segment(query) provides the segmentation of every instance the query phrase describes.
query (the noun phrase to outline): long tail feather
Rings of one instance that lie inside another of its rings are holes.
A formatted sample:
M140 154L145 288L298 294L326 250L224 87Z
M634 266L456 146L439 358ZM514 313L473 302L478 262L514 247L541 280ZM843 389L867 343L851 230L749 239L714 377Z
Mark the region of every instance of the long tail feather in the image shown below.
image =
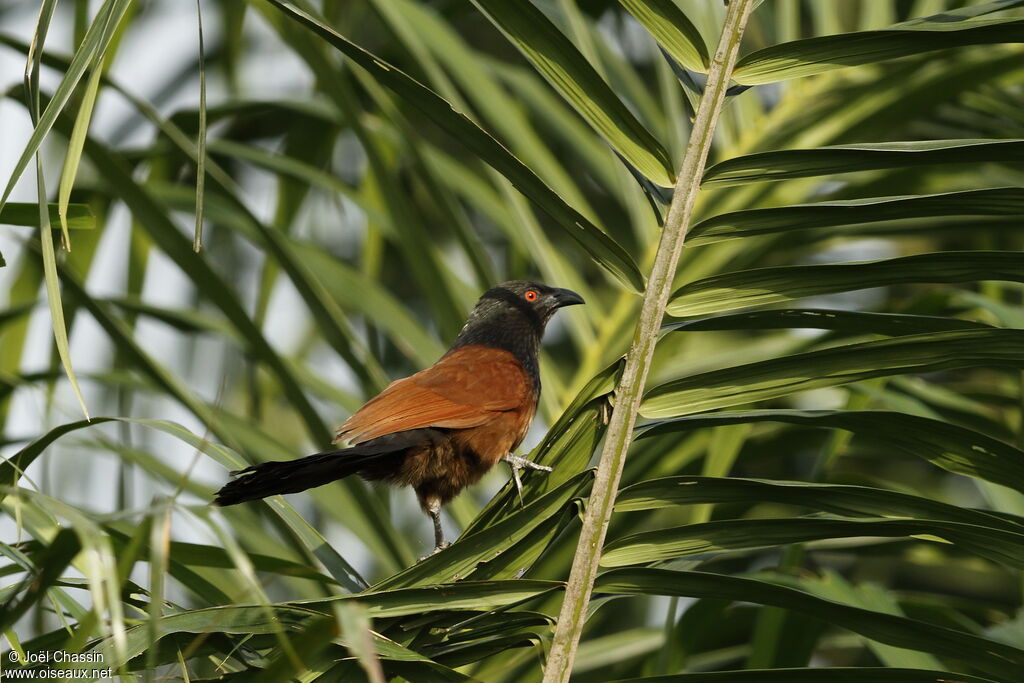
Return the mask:
M296 460L267 462L252 466L238 472L239 477L227 483L217 494L214 503L221 506L232 505L277 494L300 492L354 474L362 463L363 458L350 457L342 450L307 456Z
M238 477L221 488L213 502L221 507L264 498L272 495L299 492L325 484L357 473L368 464L380 462L381 458L398 458L410 447L436 437L431 429L419 429L387 435L350 448L320 453L289 461L274 461L257 464L232 473Z

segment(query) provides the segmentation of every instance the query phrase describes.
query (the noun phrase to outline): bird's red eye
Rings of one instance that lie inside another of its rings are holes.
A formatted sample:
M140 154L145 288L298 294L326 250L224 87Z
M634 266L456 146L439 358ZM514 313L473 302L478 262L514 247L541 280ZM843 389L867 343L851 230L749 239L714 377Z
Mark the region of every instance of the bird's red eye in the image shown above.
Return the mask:
M532 302L536 301L539 295L537 291L532 289L525 292L524 297L527 301Z

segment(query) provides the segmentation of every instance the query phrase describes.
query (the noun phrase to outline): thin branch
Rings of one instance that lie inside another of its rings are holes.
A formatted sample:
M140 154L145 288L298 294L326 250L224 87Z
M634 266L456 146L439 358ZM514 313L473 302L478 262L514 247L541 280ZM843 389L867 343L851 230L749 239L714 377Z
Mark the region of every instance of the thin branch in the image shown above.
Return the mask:
M725 100L729 77L735 63L743 31L755 0L732 0L728 8L720 42L712 62L704 94L700 103L643 301L632 345L627 356L595 481L589 502L544 676L544 683L567 683L570 677L617 491L660 327L713 137L715 126Z

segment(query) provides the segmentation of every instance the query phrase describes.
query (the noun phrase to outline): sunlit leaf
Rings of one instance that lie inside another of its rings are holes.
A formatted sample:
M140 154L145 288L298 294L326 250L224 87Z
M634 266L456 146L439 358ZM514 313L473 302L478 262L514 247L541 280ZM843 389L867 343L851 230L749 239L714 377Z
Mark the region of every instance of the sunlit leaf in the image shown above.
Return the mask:
M753 209L718 215L700 222L691 228L687 239L688 245L695 246L723 240L786 231L862 224L903 219L952 216L1017 216L1024 210L1024 188L998 188L920 196L884 197L796 205L776 208Z
M1020 6L1020 0L1000 0L984 5L949 11L895 25L887 29L809 38L776 45L753 52L740 59L733 73L733 79L739 84L754 85L816 74L836 69L962 46L1022 41L1021 27L1024 20L1016 17L993 19L976 19L982 14Z
M671 186L674 182L674 171L665 151L628 109L583 56L550 20L531 3L508 3L501 0L472 0L488 17L595 129L642 174L661 186Z
M698 503L723 503L772 502L803 507L850 517L893 517L948 521L1016 533L1024 533L1024 517L1017 521L912 495L862 486L815 484L742 478L726 478L699 476L679 476L646 481L625 488L616 499L616 510L625 512L649 509L662 509L670 505L686 505Z
M622 5L647 29L664 49L686 68L699 72L706 72L710 60L707 48L700 33L687 17L672 0L619 0Z
M0 224L38 227L40 223L40 213L37 203L7 202L0 211ZM69 229L94 229L96 225L95 217L90 206L82 204L69 204L67 208L67 224ZM59 205L50 203L48 207L49 222L51 226L60 222Z
M983 479L1024 492L1024 451L981 433L943 421L891 411L823 410L809 411L787 410L763 410L759 411L727 412L690 416L654 424L645 428L640 438L652 438L659 435L714 426L743 423L778 422L814 427L848 430L858 435L883 439L886 447L917 457L923 458L949 471Z
M639 411L646 417L673 417L779 397L812 389L845 384L870 378L978 366L1024 367L1024 330L982 329L919 334L847 345L792 355L693 375L669 382L649 390Z
M663 325L664 330L682 332L721 330L819 329L862 334L878 334L894 336L951 330L990 327L982 323L950 317L880 313L826 309L776 309L738 313L670 323Z
M958 139L835 145L813 149L781 150L740 156L717 163L706 170L702 181L705 186L738 184L876 170L922 166L987 162L1017 164L1024 162L1024 140L976 139Z
M617 539L606 545L601 562L603 566L614 567L668 560L683 556L713 554L732 551L774 547L819 540L867 537L907 537L934 536L963 550L1019 569L1024 567L1024 526L1017 531L939 520L897 519L865 519L861 520L802 518L718 520L704 523L637 533Z
M858 263L769 267L722 274L692 282L675 291L666 309L669 314L681 317L719 313L740 308L789 301L810 296L908 283L955 283L994 280L1024 282L1024 257L1015 252L961 252L951 251Z

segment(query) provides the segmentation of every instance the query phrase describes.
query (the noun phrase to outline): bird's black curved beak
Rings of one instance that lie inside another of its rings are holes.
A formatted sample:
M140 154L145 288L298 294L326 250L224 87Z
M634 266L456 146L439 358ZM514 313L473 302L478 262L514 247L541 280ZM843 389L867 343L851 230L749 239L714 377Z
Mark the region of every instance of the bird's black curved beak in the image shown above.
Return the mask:
M585 303L584 299L577 293L571 290L562 288L556 288L553 293L553 296L559 308L567 306L583 304Z

